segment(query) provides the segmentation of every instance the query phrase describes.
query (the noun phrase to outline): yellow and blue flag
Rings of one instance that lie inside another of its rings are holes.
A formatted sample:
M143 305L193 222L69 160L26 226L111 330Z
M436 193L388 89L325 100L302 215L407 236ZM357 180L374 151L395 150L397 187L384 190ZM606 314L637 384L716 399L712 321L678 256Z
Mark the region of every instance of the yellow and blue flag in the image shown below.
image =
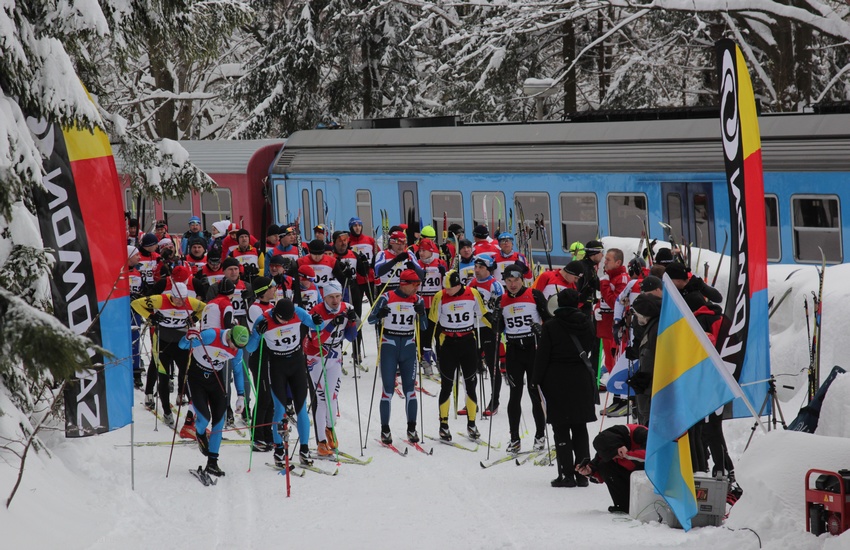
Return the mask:
M646 452L646 473L656 490L666 501L686 531L691 528L691 518L698 514L687 430L720 407L744 393L722 362L718 353L669 277L665 273L662 306L659 321L652 389L651 411Z

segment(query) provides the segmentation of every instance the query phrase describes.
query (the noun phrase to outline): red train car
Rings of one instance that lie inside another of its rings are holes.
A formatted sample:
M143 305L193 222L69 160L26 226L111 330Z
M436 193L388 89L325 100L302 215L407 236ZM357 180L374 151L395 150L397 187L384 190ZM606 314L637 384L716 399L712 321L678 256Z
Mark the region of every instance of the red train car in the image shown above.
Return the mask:
M203 229L211 232L213 222L229 219L248 230L259 239L264 225L272 224L271 204L265 201L264 187L270 166L283 145L284 140L191 140L179 142L187 151L192 162L211 177L219 185L214 191L203 193L193 193L182 199L165 199L161 202L155 202L149 199L133 200L128 184L124 188L125 208L135 217L139 218L144 231L152 231L155 220L163 219L167 222L169 233L178 237L188 229L188 220L193 216L201 217ZM116 149L116 163L120 174L122 167L120 150Z

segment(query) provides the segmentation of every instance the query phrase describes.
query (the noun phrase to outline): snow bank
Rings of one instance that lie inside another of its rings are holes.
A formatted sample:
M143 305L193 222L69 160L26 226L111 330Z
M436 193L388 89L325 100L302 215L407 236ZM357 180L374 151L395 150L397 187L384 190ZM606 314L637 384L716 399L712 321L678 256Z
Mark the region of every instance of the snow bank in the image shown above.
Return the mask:
M737 478L745 493L732 510L725 526L732 529L751 529L757 533L764 544L763 548L787 549L792 548L799 550L822 548L850 548L850 533L845 533L839 537L822 536L817 538L806 532L805 515L804 482L806 472L813 468L831 470L850 468L850 440L781 430L772 432L766 437L756 438L736 467Z

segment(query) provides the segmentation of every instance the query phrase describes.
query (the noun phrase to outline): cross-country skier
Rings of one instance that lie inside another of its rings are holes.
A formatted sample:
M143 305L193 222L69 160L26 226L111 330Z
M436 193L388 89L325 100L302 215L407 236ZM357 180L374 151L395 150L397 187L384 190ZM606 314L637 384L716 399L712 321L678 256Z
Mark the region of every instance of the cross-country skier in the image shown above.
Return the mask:
M480 334L479 349L482 359L492 378L492 393L490 401L485 410L484 415L488 417L496 413L499 407L502 378L500 370L500 362L496 355L502 339L491 327L489 323L484 323L483 318L478 320ZM475 258L474 265L474 272L475 276L468 286L477 290L481 295L488 312L492 314L499 305L504 289L503 284L497 280L494 275L496 264L492 257L488 255L482 255Z
M470 439L476 440L481 437L475 422L478 405L476 393L476 378L480 357L475 335L476 324L480 319L489 326L488 315L480 293L476 289L462 285L458 271L451 271L446 274L444 285L445 289L440 291L434 296L429 317L437 326L436 333L440 344L438 348L439 369L441 377L441 388L438 400L440 425L439 438L450 442L452 438L448 423L450 399L457 372L461 371L466 392L467 432Z
M381 441L387 444L392 444L392 436L389 424L390 418L390 404L394 391L396 372L400 371L401 380L405 398L408 440L414 443L419 441L416 425L417 409L418 404L415 389L417 350L415 337L417 318L420 332L427 328L425 304L416 292L422 281L417 272L408 268L398 275L399 284L397 289L383 294L376 302L368 319L370 324L382 323L379 347L382 388L382 396L380 405L381 427Z
M242 357L242 350L249 341L248 328L238 325L229 330L207 329L200 331L193 328L180 340L179 347L184 350L190 349L195 363L188 373L188 384L196 419L196 437L200 451L207 457L206 474L218 476L225 476L218 464L218 459L227 406L225 386L226 382L223 376L223 369L230 360L240 364ZM235 408L236 414L241 414L244 409L244 381L241 369L234 369L234 379L238 396ZM211 432L208 440L205 428L211 423Z
M172 288L172 293L138 298L131 303L132 309L156 327L156 335L157 341L148 373L145 391L145 405L149 408L153 408L154 404L153 394L154 384L158 380L158 390L163 409L163 417L166 424L173 427L175 422L171 409L169 397L169 382L176 364L178 374L178 395L182 396L185 390L184 383L189 354L179 348L179 341L187 332L188 327L199 320L205 304L199 300L188 297L188 289L184 283L175 283Z
M542 293L524 286L524 276L528 268L521 264L511 264L504 269L503 276L506 292L502 297L500 311L501 325L506 335L506 368L510 391L508 407L509 426L511 440L505 451L511 453L519 453L521 447L519 432L522 392L524 384L524 377L528 377L528 392L532 405L532 411L536 428L533 446L534 450L543 450L544 446L545 419L538 390L531 382L532 373L537 343L544 321L550 317Z
M276 303L274 308L266 312L255 322L247 348L249 353L253 353L262 345L263 362L268 362L269 377L274 405L273 427L272 433L275 445L274 456L275 464L284 468L285 452L281 432L286 432L285 404L287 400L287 385L291 392L297 414L297 427L300 443L300 460L302 464L309 465L313 462L309 449L310 422L306 406L306 398L309 390L308 386L306 365L301 343L301 328L302 324L312 329L322 329L322 316L309 314L303 308L295 306L289 299L281 299Z
M313 405L314 420L319 456L331 456L337 447L337 440L331 428L332 416L336 414L336 403L339 392L342 372L342 345L343 339L350 341L355 340L358 318L351 304L343 301L341 288L338 282L332 281L325 285L324 301L313 308L309 314L319 316L325 324L325 328L320 331L322 346L321 354L315 332L310 333L305 348L308 369L316 392L316 400ZM327 405L327 400L331 400L332 410Z

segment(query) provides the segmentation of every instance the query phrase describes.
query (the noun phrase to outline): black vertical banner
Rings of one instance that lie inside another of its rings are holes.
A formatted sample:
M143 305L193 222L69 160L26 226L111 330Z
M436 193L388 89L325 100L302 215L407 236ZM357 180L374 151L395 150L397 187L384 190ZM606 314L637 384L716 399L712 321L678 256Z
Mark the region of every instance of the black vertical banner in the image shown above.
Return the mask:
M76 333L84 334L98 346L102 346L102 334L99 320L91 325L98 312L98 303L88 239L64 136L60 126L29 118L28 125L46 158L44 164L43 189L34 190L33 195L44 246L52 250L55 262L52 273L51 286L55 317ZM67 437L81 437L106 432L109 428L103 358L101 354L89 349L89 355L93 366L89 365L67 384L64 394L65 408L65 429Z

